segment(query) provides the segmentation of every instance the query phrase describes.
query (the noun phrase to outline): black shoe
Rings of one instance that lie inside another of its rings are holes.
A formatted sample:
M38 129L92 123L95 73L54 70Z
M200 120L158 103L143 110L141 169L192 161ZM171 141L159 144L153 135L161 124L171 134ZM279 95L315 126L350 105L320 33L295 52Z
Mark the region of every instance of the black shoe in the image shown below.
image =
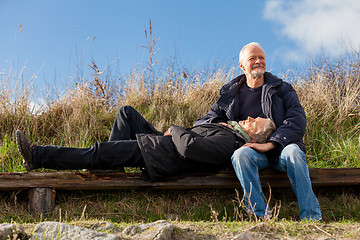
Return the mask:
M18 150L21 155L23 158L23 163L26 170L26 171L30 171L29 172L34 169L33 161L32 157L33 149L33 145L29 142L24 134L21 130L17 130L16 133L16 139Z

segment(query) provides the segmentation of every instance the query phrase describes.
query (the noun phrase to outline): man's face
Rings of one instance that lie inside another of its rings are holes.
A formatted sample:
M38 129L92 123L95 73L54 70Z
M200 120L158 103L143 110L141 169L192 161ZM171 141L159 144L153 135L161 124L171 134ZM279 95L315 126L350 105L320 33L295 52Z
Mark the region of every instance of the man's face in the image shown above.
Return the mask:
M253 133L254 134L265 130L266 124L268 120L265 118L261 118L259 117L255 118L249 117L245 120L241 121L239 121L239 125L244 129L244 131L248 133L251 138Z
M250 46L248 46L244 51L243 53L242 62L239 63L239 65L244 72L251 75L251 77L255 78L259 78L260 77L265 73L266 67L266 62L265 53L261 47L254 45Z

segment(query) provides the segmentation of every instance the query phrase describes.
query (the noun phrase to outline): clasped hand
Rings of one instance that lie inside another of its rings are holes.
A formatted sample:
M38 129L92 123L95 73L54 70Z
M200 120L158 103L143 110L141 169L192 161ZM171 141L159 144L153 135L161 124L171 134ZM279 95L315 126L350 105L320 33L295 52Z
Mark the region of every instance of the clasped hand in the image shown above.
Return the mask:
M256 143L250 142L252 143L246 143L242 146L247 147L248 147L252 148L257 151L263 153L269 151L275 147L273 143L269 142L261 144L260 143Z

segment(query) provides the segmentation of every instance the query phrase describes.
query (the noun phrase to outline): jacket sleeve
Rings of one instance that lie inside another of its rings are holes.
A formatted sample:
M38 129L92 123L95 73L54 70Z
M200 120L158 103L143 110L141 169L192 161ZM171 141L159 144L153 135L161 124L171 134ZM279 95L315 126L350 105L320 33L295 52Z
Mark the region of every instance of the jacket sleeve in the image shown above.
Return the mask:
M289 84L284 84L283 82L284 88L282 91L282 101L284 112L284 117L280 126L277 126L277 130L273 133L269 140L270 141L275 142L279 144L281 149L287 145L291 143L295 143L301 141L306 131L306 126L307 122L305 112L300 102L297 94L294 88ZM274 111L273 115L277 113Z
M199 119L194 122L193 126L195 126L206 123L212 123L227 122L232 114L231 110L231 106L233 103L234 98L237 93L239 88L246 80L246 78L244 74L233 79L229 82L224 85L220 90L220 96L218 100L212 105L210 111L206 115Z
M234 137L225 131L219 131L209 136L202 136L190 130L185 129L177 126L173 126L169 129L175 146L177 150L180 155L188 160L204 163L215 165L223 165L229 161L232 154L234 150Z
M225 122L228 120L226 116L225 111L224 109L220 107L219 100L218 101L214 103L211 107L210 111L204 116L194 122L193 126L196 126L207 123L214 123Z

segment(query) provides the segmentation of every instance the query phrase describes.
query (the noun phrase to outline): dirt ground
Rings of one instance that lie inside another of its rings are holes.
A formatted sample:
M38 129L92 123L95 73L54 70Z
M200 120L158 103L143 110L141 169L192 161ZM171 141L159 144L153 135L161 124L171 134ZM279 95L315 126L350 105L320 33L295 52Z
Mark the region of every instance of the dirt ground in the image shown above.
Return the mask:
M290 221L264 222L185 222L176 221L171 222L174 226L172 237L172 240L237 240L244 239L248 240L263 239L305 239L309 240L314 239L326 240L353 239L360 239L360 223L349 222L341 223L305 222ZM70 223L79 226L88 227L97 223L84 221L86 222ZM29 234L34 228L36 224L23 224L23 226ZM123 229L130 224L114 224L119 230ZM131 225L136 225L136 223L132 223Z

